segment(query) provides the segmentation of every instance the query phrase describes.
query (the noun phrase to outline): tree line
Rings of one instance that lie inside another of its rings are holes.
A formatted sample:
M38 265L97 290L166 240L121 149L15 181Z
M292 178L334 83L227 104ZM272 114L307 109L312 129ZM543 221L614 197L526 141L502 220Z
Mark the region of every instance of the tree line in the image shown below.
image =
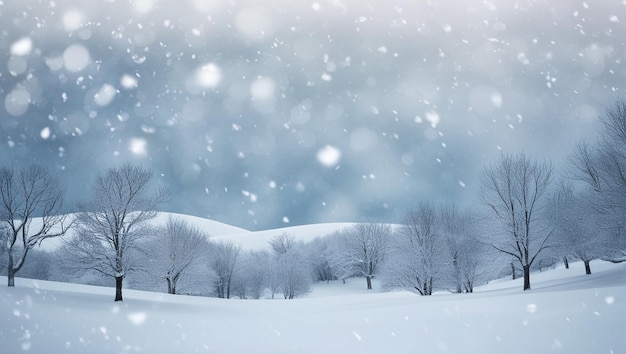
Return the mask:
M372 279L378 276L384 289L402 289L429 296L435 291L472 292L475 286L501 276L523 277L523 290L531 289L531 271L575 260L583 261L587 275L591 273L590 261L599 258L617 262L626 260L626 237L624 233L626 206L626 104L620 100L601 117L602 129L596 142L581 141L570 155L565 169L557 174L551 162L530 157L524 153L504 154L482 169L478 201L470 208L424 201L407 211L400 224L360 223L329 235L323 235L307 243L298 240L297 235L279 234L273 238L265 251L245 251L237 244L213 241L209 233L172 216L163 226L154 226L151 222L168 196L167 189L155 187L152 171L128 163L99 172L92 182L89 197L77 204L78 212L68 215L63 206L64 190L48 169L36 164L22 168L0 167L0 271L7 275L9 286L14 286L15 275L20 271L31 277L105 285L115 282L115 301L122 301L124 280L137 289L222 297L256 298L281 296L288 300L307 294L313 282L363 277L367 289L372 289ZM63 245L52 254L34 249L45 239L65 235L72 228L72 237L63 237Z

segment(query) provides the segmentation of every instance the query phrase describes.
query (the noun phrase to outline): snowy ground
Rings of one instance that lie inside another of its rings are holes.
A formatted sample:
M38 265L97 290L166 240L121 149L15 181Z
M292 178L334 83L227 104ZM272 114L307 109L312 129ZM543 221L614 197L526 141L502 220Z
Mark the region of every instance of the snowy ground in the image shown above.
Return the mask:
M63 353L418 353L551 353L626 353L626 264L618 265L597 261L592 263L593 275L584 275L582 265L576 262L570 270L560 269L533 274L533 291L522 293L519 281L502 280L479 288L475 294L421 297L405 292L382 293L377 290L367 293L363 279L351 279L345 285L338 282L317 285L308 297L296 300L228 300L170 295L126 290L124 303L113 303L113 289L24 279L18 279L16 288L0 287L0 353Z

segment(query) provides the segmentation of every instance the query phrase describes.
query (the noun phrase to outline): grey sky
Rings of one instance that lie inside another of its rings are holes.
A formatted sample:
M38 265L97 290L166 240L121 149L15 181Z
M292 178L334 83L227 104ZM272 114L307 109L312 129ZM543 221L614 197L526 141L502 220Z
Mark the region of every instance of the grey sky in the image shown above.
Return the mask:
M619 98L626 82L625 4L615 1L573 2L516 1L498 2L474 1L249 1L66 1L0 1L0 98L0 161L5 164L38 161L51 166L67 184L70 201L82 198L95 171L129 160L154 169L159 182L172 189L172 201L165 209L214 219L254 230L303 223L371 220L398 221L404 212L421 200L471 202L475 199L480 170L501 152L525 151L533 156L551 158L558 167L578 139L595 134L598 117Z

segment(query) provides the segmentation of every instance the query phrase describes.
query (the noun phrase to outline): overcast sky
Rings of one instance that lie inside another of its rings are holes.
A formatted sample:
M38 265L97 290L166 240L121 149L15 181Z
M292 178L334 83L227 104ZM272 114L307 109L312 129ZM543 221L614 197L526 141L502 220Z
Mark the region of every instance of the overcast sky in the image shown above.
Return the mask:
M153 169L158 183L170 187L172 200L164 209L206 217L252 230L318 222L371 220L398 222L407 209L424 200L456 202L468 206L476 200L480 170L503 151L550 159L559 167L579 139L596 134L599 116L626 90L626 5L621 1L395 1L391 0L247 1L162 0L42 1L0 1L0 163L18 165L35 161L51 167L68 188L68 204L85 197L92 177L99 170L128 161Z

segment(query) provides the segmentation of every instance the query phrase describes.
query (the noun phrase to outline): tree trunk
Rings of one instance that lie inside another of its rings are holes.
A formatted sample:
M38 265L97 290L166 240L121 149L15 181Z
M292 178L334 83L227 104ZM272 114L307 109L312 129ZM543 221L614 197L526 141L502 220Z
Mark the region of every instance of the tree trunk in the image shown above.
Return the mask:
M515 280L517 278L516 275L516 270L514 264L515 263L511 263L512 275L512 280Z
M564 265L565 265L565 269L569 269L569 264L567 256L566 255L563 259Z
M9 287L13 287L15 286L14 279L14 272L12 268L9 268L8 271L8 285Z
M588 260L584 260L585 270L587 275L592 274L591 272L590 265L590 261Z
M174 294L176 293L175 289L175 285L173 283L172 279L168 278L166 278L168 289L168 293L170 294Z
M523 290L529 290L531 289L530 280L530 265L524 265L523 268L524 282L524 286Z
M115 277L116 283L116 294L114 302L115 301L123 301L122 293L122 289L123 277L119 276L121 277Z
M428 280L427 286L426 295L432 295L433 283L433 279L431 276Z
M7 271L8 285L9 287L13 287L15 286L14 281L15 271L13 263L13 258L11 252L9 252L8 257L8 266Z
M367 288L369 290L373 289L372 288L371 276L366 276Z

